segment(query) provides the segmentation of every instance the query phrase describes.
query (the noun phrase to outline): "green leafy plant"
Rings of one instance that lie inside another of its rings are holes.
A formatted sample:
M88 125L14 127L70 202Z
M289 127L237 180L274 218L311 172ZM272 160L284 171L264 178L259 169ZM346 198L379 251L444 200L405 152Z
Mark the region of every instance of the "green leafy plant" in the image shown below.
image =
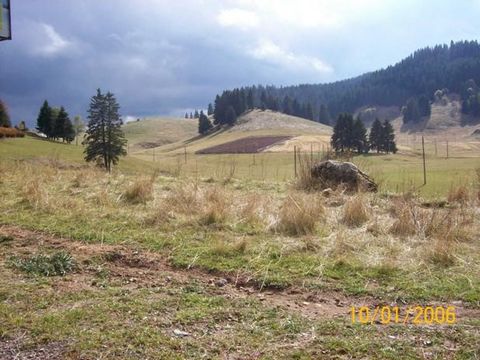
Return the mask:
M63 276L75 269L75 261L69 253L62 251L49 255L39 254L26 258L11 257L10 262L11 266L22 271L32 275L47 276Z

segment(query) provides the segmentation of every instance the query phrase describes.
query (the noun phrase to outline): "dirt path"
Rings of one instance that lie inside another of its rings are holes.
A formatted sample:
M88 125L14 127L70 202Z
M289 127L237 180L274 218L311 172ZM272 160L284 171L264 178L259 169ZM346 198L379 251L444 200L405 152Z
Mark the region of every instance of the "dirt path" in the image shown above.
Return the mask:
M312 291L304 288L293 287L282 290L261 290L247 279L226 274L210 274L195 268L187 269L172 267L162 254L138 250L131 246L96 244L89 244L32 231L13 226L0 226L0 235L12 236L13 240L4 246L0 255L3 260L12 255L21 256L37 253L40 248L46 250L64 250L69 252L78 263L78 271L53 284L60 291L73 291L81 289L95 288L95 271L91 264L92 257L103 260L102 266L108 269L109 276L120 281L122 288L137 289L159 286L174 281L180 285L186 285L194 281L211 290L212 294L235 298L256 297L267 306L283 308L288 311L296 312L312 320L339 318L349 322L351 306L366 306L372 308L386 304L376 298L365 296L359 297L347 296L339 292ZM455 301L455 305L458 319L464 318L480 317L480 310L469 308L459 301ZM405 307L404 303L397 306Z

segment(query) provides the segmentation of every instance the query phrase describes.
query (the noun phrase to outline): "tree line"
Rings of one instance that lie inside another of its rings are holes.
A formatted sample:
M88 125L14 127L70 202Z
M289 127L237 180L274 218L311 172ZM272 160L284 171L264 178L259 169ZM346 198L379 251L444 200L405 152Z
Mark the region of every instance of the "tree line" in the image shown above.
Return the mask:
M76 136L72 121L70 119L69 115L63 106L59 108L50 106L47 100L45 100L39 112L37 119L37 130L44 134L49 139L57 140L61 139L65 142L71 143Z
M371 149L378 153L382 152L387 153L396 153L397 149L395 139L394 129L387 119L383 123L377 118L373 123L370 132L367 137L367 130L359 117L355 118L349 113L340 114L333 129L331 141L332 148L337 152L343 153L347 152L368 153Z
M405 122L416 122L425 116L429 116L428 104L434 100L434 93L439 89L447 89L455 93L463 93L464 113L478 114L480 102L475 87L465 87L466 82L470 79L476 83L480 82L480 44L476 41L459 41L418 50L395 65L353 78L326 84L306 84L285 87L265 86L260 85L225 91L215 98L215 118L220 123L227 123L227 111L231 114L230 106L234 109L236 116L240 115L247 109L257 108L274 110L328 124L342 113L352 113L357 109L366 105L405 107ZM465 92L471 88L473 93Z

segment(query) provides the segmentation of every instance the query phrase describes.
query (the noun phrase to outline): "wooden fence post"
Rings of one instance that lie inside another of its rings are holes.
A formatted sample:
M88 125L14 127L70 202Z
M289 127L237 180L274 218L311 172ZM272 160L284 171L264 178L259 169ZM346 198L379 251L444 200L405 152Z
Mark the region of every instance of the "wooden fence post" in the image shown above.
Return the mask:
M297 153L296 146L294 146L294 174L296 178L297 176L297 155L296 155Z
M424 138L422 135L422 149L423 165L424 181L424 185L428 184L427 183L426 176L426 168L425 151L424 142Z

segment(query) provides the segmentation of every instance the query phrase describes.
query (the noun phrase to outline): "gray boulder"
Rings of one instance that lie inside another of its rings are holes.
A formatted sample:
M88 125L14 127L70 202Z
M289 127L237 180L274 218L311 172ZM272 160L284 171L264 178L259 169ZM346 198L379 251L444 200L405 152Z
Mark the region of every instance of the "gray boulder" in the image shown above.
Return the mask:
M368 191L375 192L378 190L378 186L368 175L363 172L355 165L349 162L343 162L332 160L327 160L313 165L311 172L312 177L320 182L323 188L330 188L334 189L340 186L344 186L347 191Z

